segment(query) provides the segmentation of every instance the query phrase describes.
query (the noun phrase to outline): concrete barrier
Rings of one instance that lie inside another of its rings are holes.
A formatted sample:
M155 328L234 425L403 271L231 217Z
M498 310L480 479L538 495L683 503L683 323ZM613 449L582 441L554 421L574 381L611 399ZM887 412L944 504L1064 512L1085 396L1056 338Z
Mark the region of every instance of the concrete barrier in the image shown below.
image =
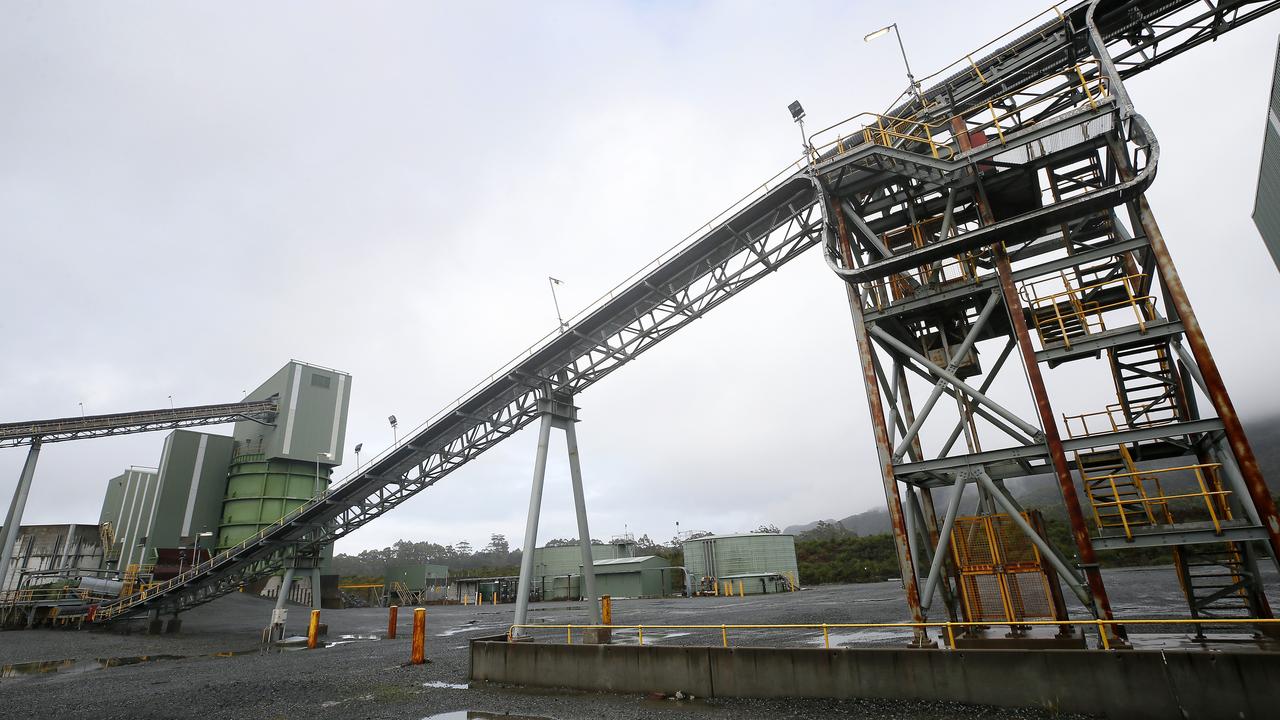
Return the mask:
M876 698L949 701L1008 707L1036 707L1065 712L1103 714L1115 718L1270 718L1280 704L1280 654L1263 652L1216 653L1193 651L1006 650L818 649L595 645L563 645L483 639L471 643L470 680L619 692L682 692L702 697L751 697Z

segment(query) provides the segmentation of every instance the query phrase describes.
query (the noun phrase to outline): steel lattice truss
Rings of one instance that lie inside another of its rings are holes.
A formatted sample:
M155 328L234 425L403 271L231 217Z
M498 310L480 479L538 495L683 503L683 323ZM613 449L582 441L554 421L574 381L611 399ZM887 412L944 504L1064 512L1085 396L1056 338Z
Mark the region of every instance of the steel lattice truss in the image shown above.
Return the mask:
M278 411L277 400L270 400L179 408L12 423L0 425L0 448L28 445L37 439L42 443L57 442L190 427L231 423L243 420L270 422Z
M127 616L146 610L176 612L207 601L290 563L312 563L320 548L374 520L538 418L538 399L571 397L821 241L822 223L814 181L802 170L783 180L608 300L604 304L365 468L252 538L172 580L151 588L147 597L134 596L100 608L99 620ZM1041 114L1017 118L1027 128L1079 102L1069 97L1055 105L1088 49L1085 2L1021 27L975 53L980 58L959 64L950 77L935 76L919 96L930 105L946 104L952 111L988 107L1015 108L1037 98L1011 96L1014 91L1038 93L1051 101L1037 105ZM1201 2L1116 1L1098 5L1098 24L1127 76L1135 74L1275 8L1280 2L1225 3L1208 8ZM897 221L890 216L912 194L958 184L958 164L878 145L849 153L848 161L910 179L907 188L884 182L853 215L884 209L886 226ZM965 241L974 246L998 242L999 232L973 229ZM912 100L890 114L927 117ZM939 257L959 251L949 246L935 253ZM1039 217L1034 224L1058 222L1056 217ZM1133 186L1126 198L1146 187ZM876 275L892 271L880 266Z

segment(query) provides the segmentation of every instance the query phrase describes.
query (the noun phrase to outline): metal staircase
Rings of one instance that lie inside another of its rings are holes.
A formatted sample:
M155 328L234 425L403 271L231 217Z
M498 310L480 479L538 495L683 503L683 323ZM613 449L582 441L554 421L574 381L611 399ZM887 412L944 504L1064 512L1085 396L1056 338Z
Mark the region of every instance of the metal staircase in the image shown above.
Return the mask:
M1108 355L1118 398L1128 427L1148 427L1176 422L1188 417L1181 379L1174 364L1166 338L1151 343L1110 349Z
M1249 551L1247 544L1222 543L1216 544L1179 546L1174 548L1180 583L1187 598L1192 617L1205 619L1242 618L1266 616L1261 607L1252 559L1246 557Z

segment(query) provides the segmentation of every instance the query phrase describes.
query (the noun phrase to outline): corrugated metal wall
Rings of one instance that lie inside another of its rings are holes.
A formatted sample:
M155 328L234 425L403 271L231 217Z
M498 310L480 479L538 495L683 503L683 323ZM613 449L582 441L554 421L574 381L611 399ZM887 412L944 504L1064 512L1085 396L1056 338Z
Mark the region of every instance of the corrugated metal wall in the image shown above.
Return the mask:
M1268 113L1253 219L1277 266L1280 270L1280 44L1278 44L1275 70Z
M795 554L794 539L791 535L750 534L746 535L713 536L684 542L684 561L690 575L697 580L703 577L721 578L744 574L767 573L778 573L795 578L796 583L800 582Z

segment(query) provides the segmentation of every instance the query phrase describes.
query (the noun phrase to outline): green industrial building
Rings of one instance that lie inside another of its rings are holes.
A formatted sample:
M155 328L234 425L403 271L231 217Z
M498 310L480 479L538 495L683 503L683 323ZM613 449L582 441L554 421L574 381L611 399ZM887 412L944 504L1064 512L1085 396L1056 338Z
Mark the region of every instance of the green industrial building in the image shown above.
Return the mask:
M576 543L572 545L535 548L533 559L533 595L544 600L562 600L577 599L581 597L582 554L580 546ZM636 557L636 543L629 541L620 541L606 544L595 544L591 545L593 563L597 565L600 561Z
M384 592L390 592L397 582L410 591L420 591L431 588L442 588L448 584L448 567L444 565L417 563L388 563L384 571Z
M800 584L793 535L751 533L747 534L715 535L684 541L683 546L691 593L720 593L727 582L734 593L755 594L786 591Z
M276 398L279 410L272 424L244 420L235 424L232 436L176 429L165 438L158 469L133 467L108 481L99 520L110 546L104 548L104 568L126 571L129 567L154 565L161 550L184 549L211 552L235 545L300 505L328 486L332 468L341 463L350 391L350 377L344 373L292 360L244 399L249 400Z

